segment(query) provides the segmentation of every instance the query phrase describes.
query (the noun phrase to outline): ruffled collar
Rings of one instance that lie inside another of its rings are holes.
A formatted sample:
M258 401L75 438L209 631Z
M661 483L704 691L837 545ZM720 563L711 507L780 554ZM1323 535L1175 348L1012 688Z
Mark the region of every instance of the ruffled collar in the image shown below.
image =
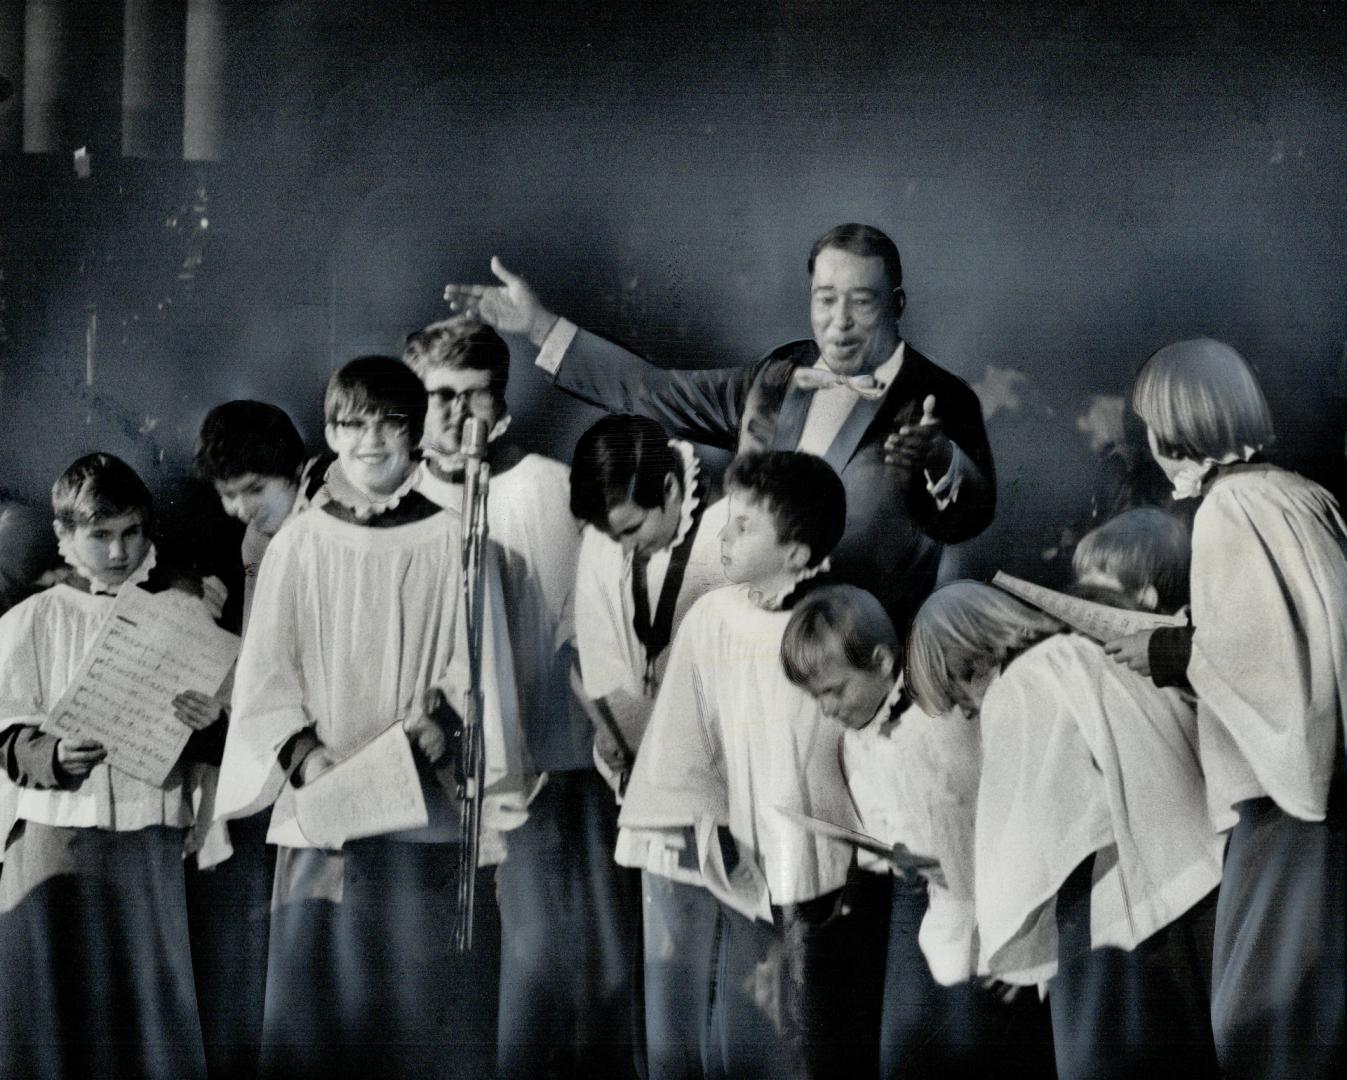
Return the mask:
M137 585L145 581L157 563L157 554L154 544L150 545L146 554L138 567L121 583L113 584L98 576L79 559L73 548L66 540L58 538L58 553L91 595L101 595L116 596L121 588L127 585Z
M419 468L412 468L402 483L386 496L373 496L356 487L345 475L339 460L333 462L327 470L322 487L312 502L313 506L320 507L327 501L335 502L352 512L359 521L364 521L398 507L404 497L414 489L418 480Z
M680 455L683 464L682 487L682 497L678 529L669 547L670 551L680 545L692 527L702 496L697 483L700 471L700 463L690 444L681 440L670 440L669 445Z
M752 586L747 586L747 594L749 599L755 606L765 610L773 611L782 609L787 601L799 588L802 583L820 574L828 572L831 568L830 558L825 557L822 561L811 567L806 567L789 580L780 590L770 593Z
M1259 448L1246 445L1241 451L1228 453L1219 459L1209 457L1201 461L1186 461L1171 479L1175 499L1180 500L1197 497L1201 495L1207 482L1215 471L1221 466L1250 461L1260 452Z

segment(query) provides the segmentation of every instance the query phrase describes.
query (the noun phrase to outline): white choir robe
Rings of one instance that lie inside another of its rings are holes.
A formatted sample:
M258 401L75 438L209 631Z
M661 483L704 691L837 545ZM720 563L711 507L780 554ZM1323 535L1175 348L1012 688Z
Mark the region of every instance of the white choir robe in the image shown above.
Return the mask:
M235 679L231 722L222 765L216 813L225 818L244 817L274 803L267 841L290 848L313 847L296 823L293 789L276 757L295 734L309 727L338 760L354 751L396 721L419 714L426 689L439 686L459 715L466 715L467 648L459 585L460 535L457 515L442 511L408 524L379 529L345 522L319 509L292 519L272 541L262 567ZM481 682L486 781L483 809L483 860L499 861L502 851L499 833L523 822L527 783L512 664L496 558L489 546L485 551ZM430 826L407 839L457 840L456 812L432 798Z
M849 845L808 832L781 813L781 807L849 826L857 825L841 773L839 749L840 728L822 718L813 699L785 677L779 650L790 612L765 610L750 602L747 586L733 585L707 593L689 611L678 632L619 819L622 829L697 830L699 864L705 883L724 903L751 917L770 919L769 905L798 904L840 889L853 856ZM738 848L739 865L730 880L720 859L715 827L726 825Z
M1331 494L1304 477L1264 464L1221 468L1205 494L1194 521L1192 567L1193 640L1187 675L1198 697L1199 748L1209 784L1212 818L1226 828L1235 816L1216 913L1212 1014L1218 1056L1226 1076L1291 1077L1340 1074L1347 1063L1347 996L1342 975L1347 951L1347 784L1342 755L1347 662L1347 527Z
M1230 806L1243 799L1269 795L1284 812L1307 821L1323 821L1330 782L1344 767L1339 753L1347 704L1347 526L1333 497L1325 489L1294 473L1268 466L1253 466L1219 476L1203 499L1193 523L1192 612L1194 631L1188 677L1198 697L1202 756L1212 790L1214 818L1228 827Z
M977 723L956 712L936 718L911 705L893 724L876 721L862 729L845 731L842 743L844 775L864 831L890 845L901 843L915 853L938 859L945 883L928 885L929 904L921 923L919 943L934 979L945 986L971 979L977 972L978 951L973 898L973 836L980 753ZM859 856L861 867L887 873L889 864L881 857L862 852Z
M1061 885L1084 859L1098 851L1091 901L1091 946L1131 950L1190 909L1220 883L1223 839L1210 824L1191 708L1177 691L1163 690L1108 658L1098 644L1072 633L1043 640L1010 663L986 691L980 712L983 758L976 815L975 896L983 966L1004 982L1031 983L1047 980L1057 968L1057 932L1054 900Z

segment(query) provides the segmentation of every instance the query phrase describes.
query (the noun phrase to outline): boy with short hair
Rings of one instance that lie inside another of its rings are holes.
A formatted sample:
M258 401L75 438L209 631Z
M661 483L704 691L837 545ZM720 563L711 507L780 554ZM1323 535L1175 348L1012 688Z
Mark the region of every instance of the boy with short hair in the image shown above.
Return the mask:
M468 685L466 620L458 587L461 545L459 521L416 492L415 448L420 439L427 398L419 380L394 358L372 356L352 361L333 374L325 398L326 438L336 455L310 508L275 536L264 562L237 674L218 805L223 817L245 816L274 803L268 840L278 846L261 1068L264 1076L316 1077L484 1075L492 1071L494 991L486 1008L473 959L450 954L461 809L441 782L452 720L432 699L442 692L450 709L463 716ZM411 739L430 821L424 828L349 841L334 851L316 846L298 826L295 792L397 722ZM481 692L486 775L484 837L522 821L523 757L497 568L490 548L484 550Z
M686 612L702 594L725 583L717 537L725 512L691 445L671 438L655 421L620 415L603 418L582 434L574 450L570 478L570 513L585 524L578 559L575 599L576 640L584 692L596 719L594 759L616 792L624 789L668 659L670 645ZM617 836L616 859L623 867L640 868L641 932L644 942L644 1040L650 1077L700 1076L707 1035L703 1016L688 1003L703 1001L709 978L708 944L714 937L719 908L694 871L678 868L695 846L688 837L624 829Z
M188 865L188 893L198 991L210 1072L220 1076L251 1075L255 1070L263 1017L268 928L267 907L274 875L274 849L265 843L267 824L265 812L231 822L205 844L196 859L203 870ZM239 551L243 570L242 627L246 631L260 564L273 536L289 518L304 508L321 483L331 453L310 459L290 417L276 405L254 400L233 400L213 407L202 421L193 457L196 476L212 485L226 514L246 524ZM222 705L199 694L187 706L220 713Z
M900 640L876 597L852 585L832 585L813 590L794 610L782 641L781 658L788 678L814 696L824 715L843 726L842 757L847 786L865 832L895 847L891 861L860 852L860 866L884 875L897 868L899 879L893 885L879 1046L881 1077L975 1077L999 1067L1025 1075L1053 1075L1045 1011L1027 997L1004 1003L978 981L978 943L973 907L972 843L980 751L976 725L958 718L931 718L909 701L901 675ZM913 854L938 861L934 868Z
M459 318L435 323L407 336L402 360L419 375L429 397L418 491L457 514L463 502L462 433L467 418L483 421L489 433L488 541L501 551L502 589L531 769L548 777L529 803L529 820L510 834L507 857L496 873L501 930L497 1068L499 1077L532 1077L539 1074L620 1076L633 1074L631 956L639 947L639 899L627 875L609 858L616 836L616 808L592 761L593 728L570 687L575 658L573 607L579 530L567 504L571 470L557 461L524 451L510 439L508 402L509 349L495 331L475 321Z
M838 731L822 721L812 700L784 677L779 658L781 639L799 584L819 572L845 526L845 495L839 478L821 458L791 451L743 455L727 473L727 521L721 532L722 565L732 585L703 595L682 622L629 787L619 824L625 829L678 830L692 825L696 836L696 868L719 901L717 987L740 986L733 973L766 963L775 947L782 955L783 1024L792 1054L774 1038L754 1046L748 1019L728 1016L722 1001L712 1021L728 1075L795 1070L808 1075L860 1075L873 1071L873 1030L883 962L877 962L887 907L876 902L875 888L849 874L853 860L849 845L810 833L782 811L797 811L845 825L853 822L838 761Z
M331 453L308 459L302 439L288 415L275 405L242 398L213 407L203 420L193 456L196 474L214 487L226 514L243 522L247 528L240 547L244 571L244 606L243 623L246 627L258 570L267 545L286 520L305 506L320 485L323 472L331 461Z
M200 1077L205 1070L192 971L182 864L187 831L193 822L192 796L181 761L160 788L109 766L105 747L92 740L45 734L40 726L75 676L121 589L202 591L160 564L150 538L151 496L133 469L109 454L93 454L75 461L56 482L51 493L59 546L69 568L59 581L13 608L0 621L0 756L12 802L2 821L6 857L0 881L0 1071L4 1076ZM184 753L184 762L201 748L195 738Z

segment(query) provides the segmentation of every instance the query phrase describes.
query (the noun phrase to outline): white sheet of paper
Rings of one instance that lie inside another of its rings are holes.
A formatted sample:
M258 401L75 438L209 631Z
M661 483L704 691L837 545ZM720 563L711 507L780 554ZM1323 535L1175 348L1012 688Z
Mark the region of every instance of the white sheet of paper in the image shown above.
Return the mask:
M136 586L122 589L74 678L52 710L42 730L65 737L94 739L106 747L108 764L153 785L162 786L180 755L192 730L174 715L172 699L188 689L213 694L221 686L236 660L240 638L216 626L199 599L174 589L152 594Z
M1180 615L1168 615L1117 608L1064 594L998 571L991 583L1065 623L1073 629L1101 643L1105 643L1139 631L1168 627L1182 627L1187 625L1187 619Z
M767 883L763 873L754 861L742 856L732 872L726 869L719 840L717 823L711 817L698 820L694 829L697 844L699 869L707 889L728 906L751 919L755 918L770 922L772 918Z
M348 840L424 827L430 821L410 744L401 722L396 722L381 734L296 792L296 819L301 830L312 843L335 851Z

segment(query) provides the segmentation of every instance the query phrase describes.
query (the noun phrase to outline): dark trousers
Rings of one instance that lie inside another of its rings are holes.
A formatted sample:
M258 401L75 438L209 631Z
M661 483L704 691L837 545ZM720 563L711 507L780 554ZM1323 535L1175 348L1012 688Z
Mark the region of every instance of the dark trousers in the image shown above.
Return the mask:
M643 873L645 1029L649 1080L699 1080L704 1077L749 1080L784 1076L788 1065L780 1030L781 943L774 925L749 919L723 905L705 888Z
M796 1075L814 1080L871 1076L877 1074L880 1024L891 903L890 878L869 873L853 866L845 888L803 903L773 909L784 940L783 1019Z
M1221 1069L1227 1077L1268 1079L1337 1077L1347 1072L1347 1026L1345 1020L1347 978L1347 785L1340 774L1334 781L1325 822L1306 822L1287 815L1268 797L1239 803L1240 818L1230 837L1217 907L1213 969L1212 1022Z
M1034 988L1017 988L1012 1000L1004 1001L976 979L945 987L935 982L917 937L928 906L928 891L924 881L911 885L894 880L884 988L879 1075L888 1080L975 1080L994 1075L1051 1080L1055 1076L1051 1030L1047 1010Z
M639 873L614 863L617 811L611 791L594 770L553 773L529 807L528 822L507 834L508 858L497 870L501 925L498 1075L543 1080L550 1077L600 1076L617 1080L635 1075L637 1047L634 974L640 954L640 910Z
M1058 1073L1061 1080L1124 1080L1140 1076L1181 1075L1187 1080L1216 1078L1218 1070L1210 1023L1210 977L1216 891L1131 951L1114 948L1091 949L1090 904L1095 856L1091 856L1075 869L1059 891L1056 903L1059 967L1048 989Z

